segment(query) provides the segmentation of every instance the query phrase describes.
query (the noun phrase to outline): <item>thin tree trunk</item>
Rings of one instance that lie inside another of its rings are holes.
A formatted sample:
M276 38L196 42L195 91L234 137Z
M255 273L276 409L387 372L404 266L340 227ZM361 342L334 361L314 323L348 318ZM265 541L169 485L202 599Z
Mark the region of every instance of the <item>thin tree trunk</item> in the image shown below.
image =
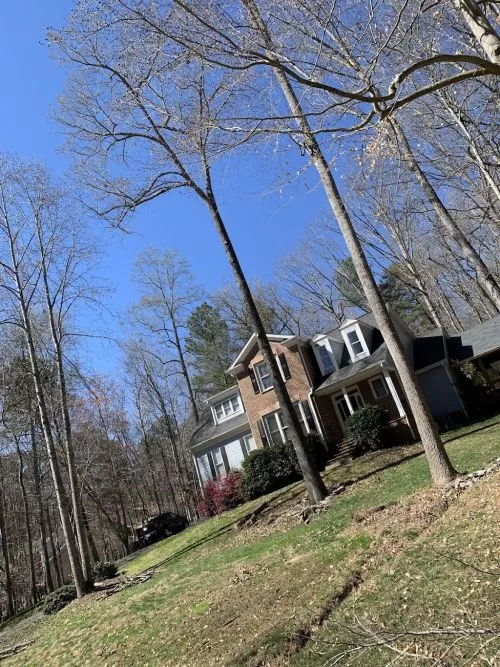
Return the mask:
M16 270L16 279L18 292L21 296L21 307L24 329L39 412L47 450L57 502L66 543L70 565L78 597L85 595L85 584L77 547L71 524L68 498L64 487L50 424L38 362L28 313L22 295L22 287ZM15 263L15 254L12 259Z
M415 158L407 137L398 121L394 117L389 117L388 121L394 132L401 150L403 159L415 176L440 221L446 230L459 246L470 265L476 272L478 282L488 295L500 313L500 288L496 282L490 270L450 214Z
M444 95L439 95L439 98L447 110L452 119L460 129L467 141L471 153L479 169L498 201L500 201L500 187L495 181L481 155L477 147L473 136L464 123L460 113L455 110Z
M322 152L292 87L283 71L277 66L274 71L290 109L303 136L305 147L320 177L333 213L340 227L364 292L397 370L413 414L426 454L434 483L441 486L452 480L456 474L442 443L435 423L418 382L411 364L407 358L404 349L376 283L359 239L336 184L327 161ZM272 39L253 0L243 0L253 20L254 24L264 40L268 58L274 60Z
M64 582L64 578L61 564L60 560L60 556L57 539L57 547L54 539L54 535L52 522L50 514L50 509L48 506L45 511L46 516L47 520L47 526L49 534L49 538L51 546L52 556L54 567L55 576L58 589L62 586Z
M462 15L466 23L491 62L500 65L500 38L478 4L473 0L452 0L452 4Z
M3 489L3 481L0 476L0 543L3 560L3 567L5 578L5 592L7 599L7 616L13 615L15 610L14 603L12 580L10 561L10 556L6 531L4 494Z
M86 590L92 590L92 572L82 513L82 505L79 491L72 436L72 430L68 404L67 388L62 350L61 333L56 325L54 313L54 304L51 296L40 220L36 215L36 226L46 305L48 314L52 341L55 352L63 423L64 443L67 463L67 467L74 524L76 533L81 564Z
M184 378L188 392L189 397L194 417L197 422L199 419L199 413L194 394L190 377L188 371L184 356L184 352L181 344L176 321L172 314L172 323L175 340L175 346L176 346L181 366L182 374Z
M82 501L82 516L85 532L89 547L91 556L94 563L99 561L100 559L99 555L88 519L88 518Z
M30 417L30 434L32 454L34 490L37 515L40 532L41 549L42 565L44 574L45 586L47 592L52 592L54 587L47 546L47 536L41 490L38 450L38 445L36 441L36 436L32 408L31 395L29 392L28 397L28 409Z
M24 518L26 532L28 555L30 577L31 601L33 606L37 603L37 598L36 575L33 548L33 543L30 516L31 515L28 500L24 478L24 464L21 449L19 443L16 438L16 450L18 458L18 479L22 497Z

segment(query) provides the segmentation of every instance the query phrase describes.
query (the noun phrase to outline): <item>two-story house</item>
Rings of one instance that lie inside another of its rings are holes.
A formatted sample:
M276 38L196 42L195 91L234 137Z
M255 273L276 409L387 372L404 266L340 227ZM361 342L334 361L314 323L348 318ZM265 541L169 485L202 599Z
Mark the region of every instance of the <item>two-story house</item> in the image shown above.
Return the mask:
M269 341L304 432L316 431L322 436L332 455L348 453L349 445L346 439L346 421L348 416L368 404L378 405L388 412L393 436L400 442L409 442L417 437L414 421L392 360L372 314L348 320L339 326L310 338L291 335L268 335ZM197 429L192 436L191 447L201 483L240 467L243 460L253 448L273 445L287 440L286 426L282 419L270 376L257 345L257 338L253 334L228 370L237 380L237 385L209 399ZM435 419L442 426L452 425L467 413L454 381L450 363L475 360L487 370L490 378L500 375L500 316L451 338L440 330L418 338L391 310L391 315L407 354L412 362Z

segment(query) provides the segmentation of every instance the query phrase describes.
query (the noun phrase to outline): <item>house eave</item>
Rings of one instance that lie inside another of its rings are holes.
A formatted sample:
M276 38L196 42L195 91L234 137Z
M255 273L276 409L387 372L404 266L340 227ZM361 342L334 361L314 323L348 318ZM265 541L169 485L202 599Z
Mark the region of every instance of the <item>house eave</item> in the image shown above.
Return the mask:
M339 391L344 386L349 387L356 384L361 381L369 378L376 374L377 370L381 373L384 369L389 370L394 370L393 366L383 361L378 361L355 374L346 378L341 378L337 381L333 382L325 387L316 389L313 393L313 395L318 396L328 395Z
M233 374L240 371L244 362L248 357L251 351L257 343L258 337L256 333L253 333L235 360L227 370L226 373ZM288 335L266 334L267 339L271 342L278 342L282 344L289 339L294 338L296 336Z
M193 453L199 451L216 444L219 442L224 442L234 437L240 436L246 432L251 433L251 428L248 422L235 428L224 432L197 443L190 445L188 449Z

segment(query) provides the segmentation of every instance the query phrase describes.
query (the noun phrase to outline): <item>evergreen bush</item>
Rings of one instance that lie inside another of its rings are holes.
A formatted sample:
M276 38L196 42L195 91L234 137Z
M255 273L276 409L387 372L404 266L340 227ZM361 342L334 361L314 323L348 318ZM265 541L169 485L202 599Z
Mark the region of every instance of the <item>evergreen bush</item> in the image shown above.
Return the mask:
M386 411L375 405L368 405L349 416L346 423L348 433L353 442L353 452L355 456L359 456L368 451L373 451L385 447L384 436L388 422L388 415Z
M116 562L104 561L97 561L93 566L93 577L94 581L102 581L116 577L118 573L118 568Z
M44 614L49 615L56 613L65 607L77 597L75 585L65 585L47 596L45 599L43 609Z

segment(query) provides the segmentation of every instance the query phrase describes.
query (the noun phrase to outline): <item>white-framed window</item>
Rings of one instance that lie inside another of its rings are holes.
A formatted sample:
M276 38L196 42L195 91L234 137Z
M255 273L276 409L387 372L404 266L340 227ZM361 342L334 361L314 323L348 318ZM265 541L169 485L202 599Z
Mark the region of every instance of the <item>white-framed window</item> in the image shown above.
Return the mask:
M224 461L221 448L217 448L212 450L212 459L215 471L216 477L218 478L226 475L226 471Z
M375 399L383 398L389 394L389 389L388 391L387 385L382 375L380 375L370 379L369 381L373 395Z
M255 440L252 434L251 434L244 436L244 444L246 451L247 455L250 451L256 449L256 445Z
M238 395L234 395L214 405L213 411L217 424L237 414L243 413L243 408L241 400Z
M253 369L255 374L261 391L265 391L273 387L271 376L264 361L254 364Z
M366 342L359 326L355 325L343 331L345 341L347 345L351 359L351 361L355 361L369 355L369 351Z
M279 410L270 414L264 415L262 419L264 423L267 436L270 444L275 445L281 444L287 441L287 427L284 423Z
M281 415L281 411L277 411L263 416L262 421L264 422L266 435L270 445L275 445L285 443L288 439L287 428ZM307 401L302 402L298 401L293 404L298 420L304 435L307 435L311 430L315 430L315 426L310 407Z
M348 402L343 392L335 395L333 400L342 424L344 426L346 421L351 414ZM350 405L354 413L364 407L364 402L358 388L353 388L346 391Z
M324 375L331 373L335 370L335 365L332 358L331 352L327 348L325 344L316 344L317 357L319 358L321 368Z

